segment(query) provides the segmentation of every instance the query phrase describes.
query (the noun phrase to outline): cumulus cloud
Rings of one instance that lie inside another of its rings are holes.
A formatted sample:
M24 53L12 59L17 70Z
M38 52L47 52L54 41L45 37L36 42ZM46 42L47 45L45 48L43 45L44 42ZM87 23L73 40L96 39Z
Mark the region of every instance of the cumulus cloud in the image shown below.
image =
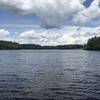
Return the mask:
M100 27L90 28L92 27L84 27L72 26L74 27L70 26L69 27L65 27L61 29L55 30L43 30L39 32L38 30L38 32L35 30L31 30L24 32L20 33L20 35L18 37L17 41L21 43L30 43L28 42L44 45L51 45L66 44L73 44L77 43L78 44L82 44L86 43L89 38L96 36L100 36Z
M36 0L35 3L37 4L36 8L35 12L36 11L37 16L38 16L40 17L42 21L42 25L45 27L49 28L56 27L60 26L63 22L64 20L65 22L66 17L67 17L71 16L75 14L84 8L82 1L83 0L39 0L41 1Z
M33 13L40 18L41 22L41 26L47 28L59 27L60 26L66 21L67 21L67 17L68 19L71 15L73 17L71 21L73 24L77 23L77 24L86 22L90 20L99 16L100 16L100 0L94 0L92 1L90 6L89 7L85 7L84 2L88 1L86 0L0 0L0 8L2 9L6 9L7 11L7 9L15 11L21 14L28 14Z
M46 45L66 44L70 44L75 43L83 44L86 43L87 39L91 37L96 35L100 35L100 27L85 27L81 25L89 21L98 17L100 17L100 0L93 0L89 6L89 7L84 6L84 2L87 0L0 0L0 9L5 10L11 10L18 13L23 15L28 14L34 14L39 17L41 21L41 26L43 26L38 28L40 29L36 29L34 29L34 25L13 25L7 24L9 25L5 25L2 27L18 27L25 28L25 30L27 26L29 28L31 27L33 29L18 34L20 34L21 35L12 38L12 37L10 34L10 32L4 29L0 29L0 39L8 39L9 34L10 35L9 40L14 40L21 43L34 43ZM66 23L67 22L68 22L68 26L60 27L62 25ZM78 26L69 26L70 23ZM52 29L47 29L47 28L51 28ZM59 29L55 29L55 27L57 28ZM96 23L98 23L97 20ZM43 28L42 27L46 27L44 28Z
M90 6L91 7L86 8L78 13L79 14L75 15L73 21L83 23L88 21L94 18L99 17L100 17L100 0L94 0Z
M4 29L0 29L0 39L2 40L6 40L13 41L21 43L31 43L35 44L48 45L56 45L71 44L82 44L86 43L89 38L96 36L100 36L100 29L99 25L98 27L84 27L72 26L74 27L70 26L66 26L68 27L64 27L60 29L54 29L56 30L52 29L53 30L49 29L50 30L45 29L41 28L43 29L37 29L39 30L35 29L29 30L23 32L19 32L16 36L13 37L11 33L11 32L8 31Z
M57 40L61 37L62 37L62 33L61 35L60 33L49 30L43 30L42 32L38 32L34 30L29 30L31 31L22 32L19 36L19 42L20 40L24 42L26 41L24 40L28 40L35 41L35 43L40 43L38 44L43 43L41 44L51 42L53 41L53 42Z
M10 32L4 29L0 29L0 39L4 39L8 37L10 34Z
M66 17L71 16L75 14L83 9L84 9L83 1L85 0L0 0L0 7L4 9L8 9L16 11L22 14L26 14L33 13L37 15L41 20L43 28L44 27L50 28L54 27L57 27L61 25Z
M32 8L34 8L32 2L34 0L0 0L0 5L1 9L4 9L8 10L6 9L16 11L20 13L25 14L32 13L34 9Z

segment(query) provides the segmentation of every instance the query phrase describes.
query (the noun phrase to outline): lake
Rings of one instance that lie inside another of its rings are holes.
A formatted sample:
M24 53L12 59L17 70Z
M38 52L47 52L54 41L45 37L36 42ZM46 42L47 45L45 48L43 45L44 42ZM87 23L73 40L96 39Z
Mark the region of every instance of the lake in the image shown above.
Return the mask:
M99 51L95 51L75 50L10 50L1 50L0 53L0 100L100 100L100 53Z

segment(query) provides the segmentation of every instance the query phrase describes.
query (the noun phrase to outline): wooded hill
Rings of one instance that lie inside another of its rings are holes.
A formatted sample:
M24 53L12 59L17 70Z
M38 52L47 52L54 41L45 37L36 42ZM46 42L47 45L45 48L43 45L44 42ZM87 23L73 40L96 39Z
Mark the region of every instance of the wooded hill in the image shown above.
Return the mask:
M94 37L90 39L89 39L86 45L73 44L65 45L50 46L43 46L35 44L20 44L15 42L7 41L0 41L0 50L15 50L30 49L78 49L93 50L100 50L100 37Z
M27 49L82 49L83 47L83 45L75 44L68 45L64 45L50 46L43 46L35 44L20 44L15 42L7 41L0 41L0 50L14 50Z
M94 37L90 39L89 39L86 46L85 45L85 49L90 50L100 50L100 37Z

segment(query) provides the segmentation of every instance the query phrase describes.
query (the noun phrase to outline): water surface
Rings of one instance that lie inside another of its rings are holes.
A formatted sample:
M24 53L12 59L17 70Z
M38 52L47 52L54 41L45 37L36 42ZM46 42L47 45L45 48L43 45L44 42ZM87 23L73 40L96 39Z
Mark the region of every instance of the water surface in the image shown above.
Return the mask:
M15 50L9 51L3 50L5 51L0 51L0 100L100 100L100 52L94 51L74 50L23 50Z

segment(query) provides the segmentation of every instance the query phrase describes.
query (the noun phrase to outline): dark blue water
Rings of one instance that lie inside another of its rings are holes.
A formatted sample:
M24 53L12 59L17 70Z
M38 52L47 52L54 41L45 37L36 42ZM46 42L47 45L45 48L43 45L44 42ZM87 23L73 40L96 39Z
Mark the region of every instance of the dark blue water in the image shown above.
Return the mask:
M15 51L0 51L0 100L100 100L100 52L93 51L73 50L50 50L26 51L25 50L21 51Z

